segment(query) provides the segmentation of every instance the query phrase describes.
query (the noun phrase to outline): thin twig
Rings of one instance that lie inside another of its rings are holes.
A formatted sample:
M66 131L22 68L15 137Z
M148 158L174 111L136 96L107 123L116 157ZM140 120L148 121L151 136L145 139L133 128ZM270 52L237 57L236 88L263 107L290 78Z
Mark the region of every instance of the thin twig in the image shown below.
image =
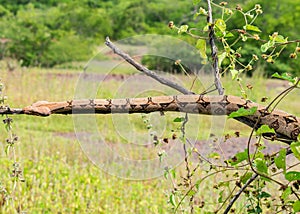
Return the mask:
M234 196L226 208L226 209L223 214L227 214L228 213L235 202L249 185L258 178L259 174L254 174L241 188ZM292 154L292 152L288 147L286 155L288 156L288 155ZM275 161L272 161L269 165L269 166L275 163L273 162Z
M105 44L115 52L113 53L115 53L121 57L138 70L151 77L156 80L162 84L166 85L184 94L195 94L194 92L190 91L178 84L174 82L162 77L158 75L154 72L150 70L144 66L135 61L134 59L117 47L110 41L109 37L106 37L106 41Z
M226 208L224 212L224 214L227 214L228 213L235 202L240 196L242 192L244 192L245 189L259 176L258 174L254 174L244 185L234 196Z
M215 85L218 90L219 94L222 95L224 94L224 89L221 82L220 77L219 67L218 62L218 57L217 53L218 53L217 47L214 40L215 34L213 26L213 19L212 14L211 1L209 0L207 0L208 8L208 14L207 21L209 25L209 29L210 31L209 36L209 40L211 48L211 54L213 62L212 62L214 70L215 80Z

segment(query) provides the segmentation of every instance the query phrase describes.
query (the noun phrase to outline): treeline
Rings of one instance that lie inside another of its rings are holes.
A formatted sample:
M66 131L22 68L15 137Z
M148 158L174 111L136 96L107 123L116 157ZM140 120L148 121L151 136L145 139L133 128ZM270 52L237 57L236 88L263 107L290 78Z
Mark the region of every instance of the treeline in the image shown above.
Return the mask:
M173 20L176 25L187 24L194 27L203 27L194 20L194 12L199 9L194 7L192 0L181 1L157 0L150 1L146 0L74 0L0 0L0 28L1 58L8 57L16 59L24 66L44 66L49 67L66 62L86 60L92 56L97 46L103 42L106 35L116 40L139 34L151 33L164 34L177 34L167 28L169 20ZM245 8L250 4L260 3L264 10L263 17L257 20L256 25L260 27L265 38L274 31L278 31L291 39L299 39L300 29L296 26L300 16L299 0L267 1L251 1L241 2ZM288 60L289 54L296 48L291 46L285 50L282 58L273 65L262 63L267 66L267 71L289 72L294 73L300 65L299 60ZM260 44L250 42L244 48L242 52L246 58L251 58L253 53L260 55ZM241 19L238 15L232 18L231 27L238 26ZM183 38L192 43L196 42L191 38L187 36ZM231 1L230 3L234 8L237 1Z
M189 1L179 1L173 4L166 0L154 0L150 2L146 0L126 0L128 1L116 0L107 1L89 0L0 0L0 13L1 51L1 57L10 57L18 59L23 66L52 66L65 62L86 60L93 55L96 46L103 42L105 36L109 36L113 39L119 39L138 34L149 33L162 33L167 30L168 19L171 17L179 22L186 18L186 14L190 13L192 5Z

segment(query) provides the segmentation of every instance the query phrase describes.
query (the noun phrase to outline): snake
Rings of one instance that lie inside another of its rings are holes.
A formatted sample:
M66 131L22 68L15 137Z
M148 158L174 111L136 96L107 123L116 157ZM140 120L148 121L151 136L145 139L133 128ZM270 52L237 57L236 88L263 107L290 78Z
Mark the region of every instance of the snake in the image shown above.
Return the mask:
M297 140L298 136L300 133L300 118L280 110L268 111L266 107L260 104L232 95L193 95L156 96L152 97L116 99L82 99L57 102L39 101L27 107L23 108L23 113L26 114L41 116L48 116L52 114L90 114L94 113L99 114L110 114L121 113L130 114L134 113L169 112L167 111L183 112L193 114L218 115L229 115L233 112L237 112L240 108L249 109L255 107L256 111L252 115L238 116L235 119L253 128L257 129L263 125L267 125L275 131L275 133L264 133L264 137L270 139L290 143Z

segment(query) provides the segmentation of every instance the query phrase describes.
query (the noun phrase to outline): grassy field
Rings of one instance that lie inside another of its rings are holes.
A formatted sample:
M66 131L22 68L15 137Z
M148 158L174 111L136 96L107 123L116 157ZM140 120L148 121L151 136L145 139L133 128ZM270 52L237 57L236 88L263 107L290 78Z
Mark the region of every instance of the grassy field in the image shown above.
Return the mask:
M0 213L14 213L12 206L19 207L28 213L170 213L167 195L172 187L171 181L162 177L141 181L134 181L121 179L117 176L111 175L100 169L91 162L82 149L74 134L74 122L72 116L53 115L47 118L42 118L31 116L13 116L13 132L17 134L20 140L16 147L16 156L23 168L26 182L20 184L13 193L14 203L10 200L0 208ZM8 72L4 69L1 70L1 79L5 86L5 93L8 97L8 102L11 107L23 107L39 100L58 101L73 99L76 89L80 71L52 70L29 68ZM96 93L99 98L131 96L134 90L136 96L144 96L161 94L162 90L158 92L144 89L146 83L137 79L133 78L133 82L128 82L130 75L136 73L131 69L122 67L109 74L109 78L104 81L99 76L101 83L100 89ZM142 141L146 139L145 135L149 134L141 115L133 115L128 118L97 115L96 122L103 139L122 151L118 146L126 143L122 134L116 133L115 128L129 130L124 124L128 119L138 136L134 141ZM261 77L243 80L254 87L253 92L249 92L251 100L258 101L265 95L272 98L286 86L283 82L272 80L267 82ZM14 186L9 175L13 160L5 155L4 148L7 135L4 126L0 126L1 133L0 166L0 181L10 194ZM196 126L196 131L192 130L191 134L198 140L206 140L212 131L211 120L206 116L198 116L191 120L191 127ZM204 186L198 197L202 200L207 200L208 206L213 210L218 197L210 187L214 184L214 179L210 179ZM221 136L225 133L232 133L238 129L246 137L250 129L232 120L227 122L223 130L213 130L217 136ZM285 110L300 116L300 110L297 105L297 98L300 92L293 92L279 107ZM160 135L164 137L170 135L170 130L178 128L178 124L169 123L177 114L168 114L165 119L167 124L164 131ZM227 94L240 94L236 84L232 84L229 77L226 77L224 82ZM136 156L143 158L144 154L151 158L155 153L147 154L148 150L146 146L142 153L138 154L134 149L130 150L133 154L126 154L132 158ZM182 76L175 76L188 86L192 80ZM147 115L153 123L152 125L159 129L160 120L155 122L155 117ZM94 76L88 84L97 84L98 76ZM165 94L173 94L173 90L163 89ZM237 210L242 210L242 201L236 206ZM196 90L201 90L201 86L196 86ZM124 76L117 75L123 72ZM137 80L139 84L132 83ZM141 89L142 93L136 93ZM200 172L198 176L203 176Z

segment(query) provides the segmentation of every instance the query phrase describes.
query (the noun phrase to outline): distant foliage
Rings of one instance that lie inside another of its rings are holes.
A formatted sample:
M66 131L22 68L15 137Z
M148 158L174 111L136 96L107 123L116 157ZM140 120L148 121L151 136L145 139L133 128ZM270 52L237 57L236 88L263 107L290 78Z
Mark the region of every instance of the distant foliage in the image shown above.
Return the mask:
M133 0L127 1L115 0L115 1L77 0L18 0L14 1L6 0L0 0L0 18L1 44L0 48L1 52L0 58L8 57L17 59L22 66L41 66L50 67L59 64L74 61L84 61L92 57L97 46L103 42L105 36L109 36L114 39L120 39L138 34L164 32L170 13L174 17L178 17L178 22L182 17L182 12L191 10L189 2L180 2L170 5L166 0L160 1L157 0L149 2L144 0L138 1Z
M135 35L148 33L163 34L177 34L166 27L171 18L179 26L187 25L191 28L203 29L205 27L199 19L206 19L202 16L194 17L199 8L192 5L190 1L183 1L155 0L151 1L141 0L105 0L101 1L93 0L0 0L0 20L1 42L0 47L1 53L0 58L8 57L16 59L24 66L43 66L47 67L68 62L86 60L93 56L96 47L104 41L105 36L110 36L111 39L116 40ZM242 3L234 0L229 3L234 10L238 2L245 11L257 3L261 4L264 9L263 13L255 22L257 26L264 26L261 35L270 35L276 31L290 39L296 38L300 35L300 31L295 20L300 20L300 8L297 1L285 0L280 2L259 0ZM264 67L267 75L271 75L275 71L281 73L287 72L299 74L300 59L286 61L295 51L294 46L288 46L274 64L263 61L260 65ZM242 63L250 61L253 53L260 53L260 44L256 41L249 39L240 51ZM145 59L150 67L170 67L170 60L149 58ZM234 26L240 26L243 21L241 15L234 15L227 24L227 29L234 29ZM181 38L195 46L195 40L183 35ZM241 46L241 41L235 46ZM252 74L255 68L247 74ZM215 15L221 12L216 10ZM269 39L262 36L265 41ZM177 66L171 65L172 69Z
M300 31L297 20L300 20L300 12L299 1L288 0L280 1L270 1L257 0L253 1L246 1L247 3L241 7L246 11L253 7L256 4L260 4L263 9L263 12L260 17L255 20L255 25L260 27L262 32L258 35L265 40L269 40L269 35L271 36L274 32L278 32L279 35L282 35L289 40L299 39ZM278 59L276 59L276 63L270 63L264 60L261 65L265 67L266 75L270 76L275 72L283 73L288 72L296 75L300 75L299 66L300 66L300 62L299 58L291 61L291 54L295 52L295 45L288 45L283 51ZM245 62L251 60L253 52L259 56L261 53L261 43L259 43L255 40L248 39L247 44L243 46L241 53L243 57ZM229 28L234 28L234 26L239 26L243 21L240 16L236 16L238 17L234 17L227 23ZM235 5L230 2L230 5L234 6ZM238 47L241 44L237 44ZM238 3L241 4L241 1Z

